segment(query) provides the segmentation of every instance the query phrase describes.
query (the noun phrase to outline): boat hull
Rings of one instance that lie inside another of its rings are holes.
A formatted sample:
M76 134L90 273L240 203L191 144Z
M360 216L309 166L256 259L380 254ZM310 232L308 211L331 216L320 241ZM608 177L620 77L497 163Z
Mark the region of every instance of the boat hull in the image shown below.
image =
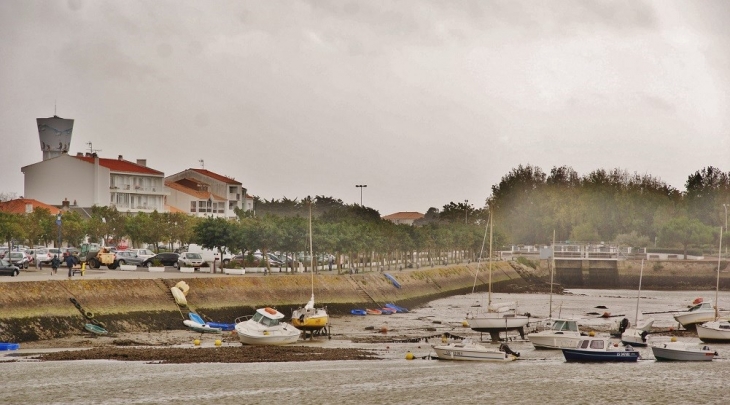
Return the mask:
M537 332L539 333L529 334L528 338L535 348L536 349L546 349L553 350L567 348L576 348L582 338L579 333L572 335Z
M292 318L291 324L296 328L301 330L310 331L315 331L320 330L328 325L328 315L324 313L324 315L304 317Z
M652 345L652 351L657 361L712 361L715 356L715 352L698 348L694 349L689 349L685 346L677 346L670 343L665 344Z
M730 343L730 323L726 321L714 321L696 325L698 337L702 342L709 343Z
M524 316L504 315L497 313L493 317L488 314L482 316L475 316L467 320L470 328L475 331L482 332L513 330L521 329L529 323L529 318Z
M576 349L562 349L565 358L567 362L636 362L639 357L639 351L599 351Z
M630 345L636 347L647 347L647 341L646 337L648 332L644 331L646 330L629 328L624 331L621 335L621 342L625 345Z
M694 328L698 324L714 321L714 311L701 311L699 312L694 312L678 314L674 315L674 319L678 322L684 327L688 329Z
M490 350L481 346L475 347L479 345L469 345L467 346L450 344L448 345L440 345L432 346L439 360L471 361L492 362L506 362L515 360L516 356L503 352Z

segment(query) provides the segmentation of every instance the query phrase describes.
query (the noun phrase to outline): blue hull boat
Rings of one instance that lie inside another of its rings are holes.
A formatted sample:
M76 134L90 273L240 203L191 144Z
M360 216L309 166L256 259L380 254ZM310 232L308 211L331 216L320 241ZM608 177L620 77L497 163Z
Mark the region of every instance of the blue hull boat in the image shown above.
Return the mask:
M577 348L563 348L562 351L567 362L636 362L639 358L639 352L630 346L620 347L611 343L608 339L595 337L587 337L580 341Z
M389 279L396 288L400 289L402 287L394 277L387 273L384 273L385 277Z
M352 309L351 312L352 315L361 316L366 316L367 314L366 310L364 309Z

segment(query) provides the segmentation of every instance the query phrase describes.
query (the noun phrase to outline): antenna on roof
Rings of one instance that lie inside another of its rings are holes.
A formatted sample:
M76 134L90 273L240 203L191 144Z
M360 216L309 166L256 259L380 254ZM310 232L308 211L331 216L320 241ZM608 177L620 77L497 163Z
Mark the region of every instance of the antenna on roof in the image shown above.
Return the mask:
M54 100L54 117L57 116L57 100Z
M200 159L199 162L201 166L202 170L203 169L205 168L204 164L204 160L202 159Z
M88 142L86 143L89 148L89 153L93 153L92 154L97 152L101 152L101 150L99 149L93 149L93 147L92 142Z

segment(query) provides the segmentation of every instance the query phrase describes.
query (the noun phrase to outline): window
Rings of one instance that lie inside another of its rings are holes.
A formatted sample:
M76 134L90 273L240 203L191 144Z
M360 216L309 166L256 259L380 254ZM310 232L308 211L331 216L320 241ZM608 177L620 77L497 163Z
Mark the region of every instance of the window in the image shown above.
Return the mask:
M590 345L591 349L603 349L604 347L604 342L601 340L593 340Z
M191 201L190 207L190 211L191 213L195 213L196 211L196 203L195 201Z

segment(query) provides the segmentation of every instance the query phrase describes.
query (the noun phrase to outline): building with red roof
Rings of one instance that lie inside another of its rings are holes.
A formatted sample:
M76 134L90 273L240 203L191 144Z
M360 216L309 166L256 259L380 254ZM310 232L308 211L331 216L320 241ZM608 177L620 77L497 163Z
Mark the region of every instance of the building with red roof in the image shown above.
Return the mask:
M43 203L34 199L22 198L1 202L0 203L0 211L3 212L15 214L30 214L37 208L43 208L49 210L51 215L58 215L61 211L59 208Z
M165 185L168 189L167 204L191 215L203 217L215 217L232 218L236 217L235 208L249 210L245 195L247 191L240 182L232 178L215 173L205 169L191 168L165 178Z
M401 224L412 225L417 220L424 218L425 215L417 212L399 212L381 217L384 219L392 222L396 224Z

